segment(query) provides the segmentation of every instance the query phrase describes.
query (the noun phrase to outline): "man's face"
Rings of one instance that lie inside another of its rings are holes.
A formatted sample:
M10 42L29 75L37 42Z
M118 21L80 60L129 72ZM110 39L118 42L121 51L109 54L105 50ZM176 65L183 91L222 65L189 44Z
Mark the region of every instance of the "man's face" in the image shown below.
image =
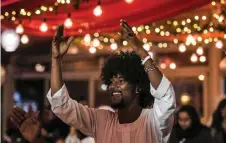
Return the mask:
M112 80L111 78L111 83L108 88L109 91L111 96L111 104L112 108L121 109L122 109L128 106L130 102L134 99L136 94L135 91L135 86L126 81L125 80L122 75L116 75L118 76L113 76Z

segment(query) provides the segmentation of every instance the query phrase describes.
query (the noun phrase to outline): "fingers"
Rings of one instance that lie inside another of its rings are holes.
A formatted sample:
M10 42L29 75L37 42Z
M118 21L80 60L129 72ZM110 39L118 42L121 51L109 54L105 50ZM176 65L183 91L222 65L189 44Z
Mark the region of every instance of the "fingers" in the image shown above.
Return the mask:
M134 34L131 28L126 21L121 19L120 21L120 25L123 27L123 31L124 29L127 33L128 31L128 34Z
M18 128L20 128L20 123L15 119L11 116L10 119L14 125Z
M18 108L13 108L11 114L14 118L15 116L15 119L18 119L22 122L25 118L25 112L17 107Z
M74 40L74 37L73 36L69 38L67 42L67 46L70 47L70 46Z
M62 24L60 25L58 25L56 31L55 37L63 37L63 34L64 28Z

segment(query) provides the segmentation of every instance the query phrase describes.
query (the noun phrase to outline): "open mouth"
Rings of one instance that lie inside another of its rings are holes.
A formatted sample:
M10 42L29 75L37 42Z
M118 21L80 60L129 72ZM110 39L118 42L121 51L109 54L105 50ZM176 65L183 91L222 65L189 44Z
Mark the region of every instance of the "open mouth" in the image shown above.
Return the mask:
M116 92L112 92L112 96L121 96L122 94L122 92L118 91Z

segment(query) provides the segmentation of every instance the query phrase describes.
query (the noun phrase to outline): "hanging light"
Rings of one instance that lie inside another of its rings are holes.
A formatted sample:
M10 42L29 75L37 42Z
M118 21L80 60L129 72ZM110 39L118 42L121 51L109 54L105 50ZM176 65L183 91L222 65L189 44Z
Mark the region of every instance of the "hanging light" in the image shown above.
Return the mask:
M127 2L129 4L133 2L135 0L125 0L125 2Z
M46 23L46 19L44 18L43 22L40 26L39 28L41 32L47 32L48 28L48 25Z
M190 45L191 44L195 45L196 43L196 42L193 36L192 35L188 35L187 39L186 40L186 45Z
M92 54L96 53L96 48L94 47L90 47L89 50L90 53Z
M94 42L92 43L94 47L98 47L100 45L100 41L96 38L92 41Z
M70 15L72 14L68 13L68 16L64 23L65 27L70 28L72 27L73 23L70 17L72 16Z
M172 69L175 69L176 68L176 64L174 63L170 63L169 67Z
M168 66L164 63L161 63L160 66L161 69L164 69Z
M39 72L44 72L45 70L45 66L40 64L36 64L35 67L36 71Z
M22 23L21 20L19 24L16 28L16 33L21 34L24 32L24 29L21 23Z
M10 29L12 30L7 30L3 31L2 35L1 36L1 40L2 46L5 50L5 51L9 52L13 52L14 51L18 48L19 44L20 37L19 36L15 31L15 30Z
M85 41L83 42L89 43L91 40L91 38L90 34L87 34L85 35L83 40Z
M151 50L150 49L150 45L147 43L146 42L143 46L143 48L147 51Z
M204 52L202 47L198 47L196 51L197 54L199 55L203 55L203 51Z
M192 55L190 59L193 63L197 62L198 58L196 54L195 53L193 54Z
M221 40L219 40L217 41L215 46L217 47L215 48L222 49L223 48L223 44Z
M179 45L179 51L181 52L185 52L186 51L186 47L183 43Z
M21 43L26 44L30 41L29 40L28 36L24 34L24 35L21 36Z
M93 13L94 15L98 17L102 15L102 10L100 0L98 1L98 5L94 8Z
M110 46L112 50L116 50L118 47L119 46L115 43L112 43Z
M199 80L203 81L205 78L205 76L203 75L199 75L198 78Z
M183 93L181 96L180 100L183 105L184 105L188 104L191 100L191 98L187 93Z
M199 59L199 61L203 63L204 62L206 61L206 57L205 56L201 56Z

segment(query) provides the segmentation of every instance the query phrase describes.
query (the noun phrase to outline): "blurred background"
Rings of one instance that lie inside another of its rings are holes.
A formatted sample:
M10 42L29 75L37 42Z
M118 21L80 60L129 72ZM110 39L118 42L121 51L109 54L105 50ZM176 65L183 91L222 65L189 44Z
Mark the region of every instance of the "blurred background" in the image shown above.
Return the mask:
M63 60L63 76L71 97L91 107L98 107L102 105L110 105L110 99L106 91L106 86L101 83L100 78L100 70L104 62L110 54L118 50L131 50L127 41L118 42L121 30L119 23L120 19L125 19L132 27L132 29L143 43L143 48L149 52L153 57L161 70L171 81L174 87L176 95L178 108L182 105L193 105L201 117L201 123L210 124L213 111L215 110L220 100L226 97L226 90L226 2L222 0L160 0L156 1L142 0L2 0L1 5L1 90L2 136L9 132L10 124L8 120L8 115L13 106L18 106L27 111L32 111L41 110L42 120L47 122L54 120L55 125L62 125L62 129L68 130L60 135L66 136L70 129L65 125L52 114L46 96L50 86L51 50L51 41L58 24L65 24L65 37L75 36L76 38ZM49 131L54 130L47 127Z

